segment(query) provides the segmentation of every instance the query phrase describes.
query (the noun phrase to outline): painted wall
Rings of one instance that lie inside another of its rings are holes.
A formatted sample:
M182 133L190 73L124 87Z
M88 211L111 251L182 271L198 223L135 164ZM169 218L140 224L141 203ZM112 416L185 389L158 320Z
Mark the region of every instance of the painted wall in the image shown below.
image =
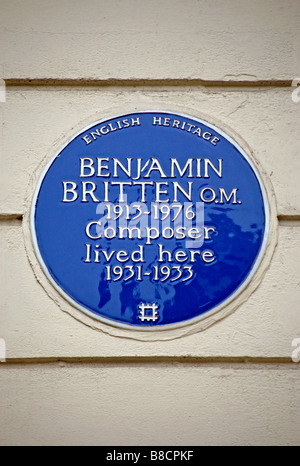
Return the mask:
M0 80L1 165L0 202L1 258L0 275L0 361L0 399L0 445L297 445L300 437L300 349L300 298L299 294L300 234L299 166L300 154L300 93L291 83L300 76L300 2L296 0L255 0L251 2L212 0L152 0L71 1L1 0L1 35ZM112 336L83 324L69 315L67 305L60 307L49 295L29 262L25 225L36 176L40 173L42 160L53 152L60 140L87 121L93 122L114 109L158 108L162 105L170 110L189 109L190 115L202 113L229 127L247 142L272 184L276 196L278 244L261 284L234 313L202 332L174 340L150 342Z

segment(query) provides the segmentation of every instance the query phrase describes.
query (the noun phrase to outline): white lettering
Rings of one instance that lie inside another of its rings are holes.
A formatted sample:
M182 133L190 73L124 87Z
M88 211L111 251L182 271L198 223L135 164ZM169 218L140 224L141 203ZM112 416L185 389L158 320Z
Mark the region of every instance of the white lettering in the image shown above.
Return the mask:
M193 158L189 158L186 163L182 170L180 166L179 165L178 160L174 158L171 158L171 173L170 177L175 178L175 167L176 167L178 171L180 176L183 177L183 176L188 169L189 171L188 177L191 178L193 177L192 168Z
M95 173L95 169L93 166L94 162L92 158L88 157L83 157L85 158L80 158L80 177L89 177L94 175ZM88 172L85 171L88 169Z
M76 183L72 181L63 181L64 193L63 198L63 202L73 202L78 198L78 194L76 191L77 187L77 183ZM72 198L70 198L68 197L68 193L70 193L72 194ZM72 187L68 187L69 184Z
M220 204L222 204L224 203L223 199L223 195L227 203L229 203L231 198L232 197L233 197L233 201L232 204L236 204L238 203L237 198L237 192L238 188L231 189L233 190L231 192L228 197L224 188L220 188Z
M209 165L219 177L222 178L222 163L223 159L218 159L219 164L219 168L217 169L211 161L210 159L205 158L204 161L204 178L209 178L208 169Z
M87 197L88 194L94 202L100 202L100 201L94 194L95 189L96 191L97 186L95 182L82 182L82 202L88 202ZM88 187L89 185L89 189Z

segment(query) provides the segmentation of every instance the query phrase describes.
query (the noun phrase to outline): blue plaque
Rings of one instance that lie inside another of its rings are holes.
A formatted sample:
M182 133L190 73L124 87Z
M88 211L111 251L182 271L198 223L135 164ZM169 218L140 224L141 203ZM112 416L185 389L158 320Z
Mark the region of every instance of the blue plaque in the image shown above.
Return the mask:
M31 227L35 252L46 275L56 289L74 306L91 317L111 325L136 329L161 329L193 323L218 311L233 300L249 283L263 257L269 229L269 211L266 193L259 175L250 158L236 142L222 131L209 123L186 115L162 111L147 111L127 114L96 122L72 138L48 164L39 181L32 206Z

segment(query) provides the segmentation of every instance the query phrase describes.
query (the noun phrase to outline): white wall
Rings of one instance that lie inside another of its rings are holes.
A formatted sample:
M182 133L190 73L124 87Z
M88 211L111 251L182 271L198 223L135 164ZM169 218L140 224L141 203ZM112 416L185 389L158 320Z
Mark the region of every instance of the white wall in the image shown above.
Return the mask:
M292 80L300 76L300 4L299 0L210 1L145 0L75 1L1 0L1 35L0 70L6 82L6 102L0 102L1 144L0 229L1 233L0 302L0 336L6 343L6 363L0 363L0 445L90 444L117 445L249 445L268 444L297 445L300 437L299 364L292 361L292 341L300 336L299 275L300 270L299 131L300 104L292 100ZM248 143L274 188L278 215L278 244L269 267L259 287L234 313L202 332L171 341L148 342L112 336L79 322L61 309L39 282L29 262L24 235L29 202L42 162L64 136L88 120L92 122L115 106L125 109L137 106L148 108L163 105L171 110L181 107L188 108L192 115L200 112L229 127Z

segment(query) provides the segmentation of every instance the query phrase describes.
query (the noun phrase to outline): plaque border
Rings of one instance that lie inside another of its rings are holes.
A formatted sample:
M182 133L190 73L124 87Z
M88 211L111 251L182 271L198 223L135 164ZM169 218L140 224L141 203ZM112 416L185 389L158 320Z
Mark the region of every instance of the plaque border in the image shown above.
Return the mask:
M30 181L27 198L27 208L24 216L23 227L27 254L36 277L47 293L57 304L60 308L80 321L94 329L101 330L110 335L149 341L167 340L201 331L235 311L243 302L247 300L260 283L265 272L268 268L277 243L278 226L276 202L274 190L268 177L258 161L254 158L253 153L247 143L237 134L225 124L208 115L201 114L193 109L184 109L176 105L172 110L165 104L157 105L152 109L139 108L131 105L116 109L105 109L101 112L102 118L95 119L95 115L80 123L60 139L52 153L43 158L38 169ZM81 305L65 292L50 274L39 250L35 229L34 217L36 204L41 185L50 167L61 151L77 137L96 125L103 123L110 119L119 118L135 113L163 113L191 119L217 132L234 145L247 161L253 170L261 188L266 218L264 235L260 250L252 267L246 278L230 296L212 309L196 317L176 323L157 326L144 327L120 322L100 316Z

